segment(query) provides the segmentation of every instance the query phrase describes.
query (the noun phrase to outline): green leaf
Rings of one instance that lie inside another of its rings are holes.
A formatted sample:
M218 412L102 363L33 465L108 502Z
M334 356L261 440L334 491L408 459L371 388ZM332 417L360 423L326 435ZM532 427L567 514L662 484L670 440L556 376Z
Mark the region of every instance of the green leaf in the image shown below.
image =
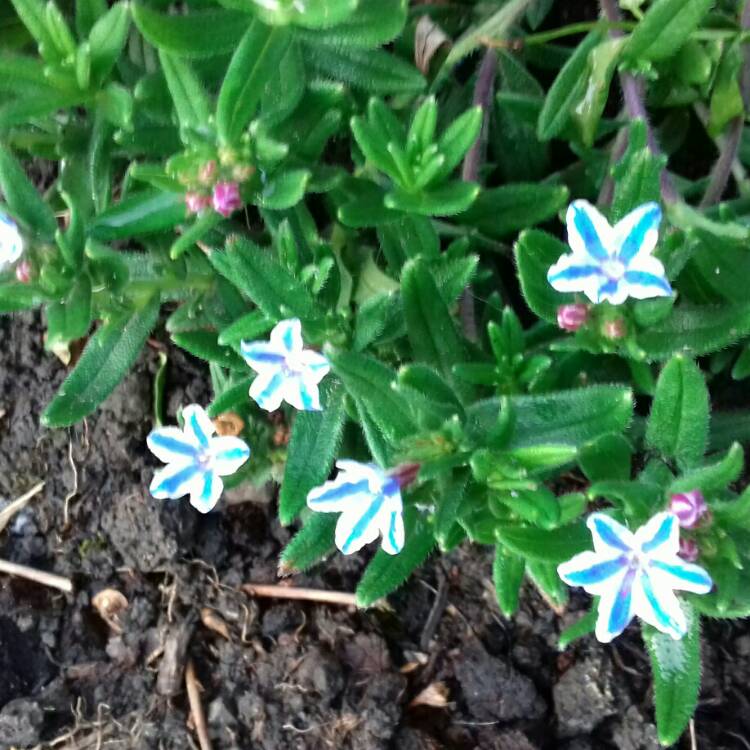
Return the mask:
M39 288L30 284L12 282L0 284L0 314L4 314L21 311L38 306L44 300L44 295Z
M493 579L496 596L501 612L507 617L512 617L518 609L520 588L523 580L526 567L524 558L510 551L503 544L497 544L493 565Z
M582 470L591 483L606 480L629 480L631 473L631 460L632 448L627 439L618 434L606 434L582 446L579 452L578 460Z
M564 254L570 249L558 239L544 232L537 230L529 230L522 233L514 247L514 251L521 288L525 302L538 317L556 325L558 306L575 301L574 295L557 293L551 286L547 280L548 269Z
M684 44L699 25L714 4L714 0L655 0L630 36L624 51L624 56L633 61L644 60L656 61L668 59Z
M248 16L242 13L226 10L194 10L184 15L178 14L160 13L137 1L132 7L133 20L145 39L159 49L183 57L202 58L229 53L236 49L248 25Z
M67 377L55 397L42 414L42 423L49 427L63 427L71 425L94 411L110 394L132 366L148 336L156 323L159 310L159 299L156 295L142 306L128 313L114 317L105 322L91 338L75 368Z
M283 172L269 179L263 188L261 195L260 206L267 209L276 210L285 210L294 206L302 200L312 173L306 169L296 169Z
M37 41L41 55L46 59L53 62L59 60L61 56L47 23L44 3L40 0L11 0L17 14L32 36Z
M479 136L483 120L483 109L477 106L470 109L455 119L438 140L438 152L443 155L445 161L436 179L450 175L476 141ZM425 147L430 144L426 142Z
M91 73L94 81L101 83L106 79L114 66L124 47L130 24L130 15L128 6L126 2L117 2L105 14L98 18L91 29L88 39L91 61Z
M688 622L688 632L680 641L649 626L643 626L643 635L651 661L654 683L654 697L658 738L662 745L669 746L678 741L685 730L697 704L700 687L701 665L700 618L691 606L682 599L681 604Z
M725 456L715 463L697 468L685 473L673 481L669 487L667 494L672 494L698 490L707 495L724 489L741 476L744 466L744 452L742 446L738 443L734 443Z
M425 261L415 259L407 262L403 269L401 285L403 308L409 337L416 360L435 365L448 379L452 378L452 366L463 359L465 355L465 347L449 311L441 296Z
M407 17L407 0L378 0L378 2L360 2L356 9L343 23L331 24L326 30L296 30L296 36L312 44L319 42L334 46L349 46L370 48L382 46L395 39L403 30Z
M186 212L183 194L154 191L143 191L129 196L119 203L112 206L97 216L90 226L90 234L94 239L105 241L128 239L134 236L147 235L171 229L184 220Z
M179 346L194 356L213 364L242 372L247 372L247 366L243 359L235 352L227 347L221 346L218 342L218 337L216 333L211 331L186 331L172 334L172 340Z
M397 188L386 194L384 203L387 208L427 216L452 216L466 211L475 201L480 192L479 186L474 183L454 181L441 186L413 193Z
M396 441L414 433L415 427L406 399L392 387L396 379L392 370L377 360L359 353L328 351L327 355L335 372L341 379L348 392L365 406L374 424L391 440Z
M502 186L483 191L471 207L456 220L460 223L471 226L491 237L504 238L521 230L554 218L561 209L569 202L569 191L565 186L541 184L517 183Z
M540 529L532 526L517 526L505 525L496 527L496 535L499 541L510 550L522 557L557 564L567 561L575 555L583 551L591 548L591 534L583 521L574 523L551 530Z
M461 473L440 487L440 492L436 495L437 505L434 517L434 533L441 550L446 550L452 538L455 527L458 521L461 506L465 497L468 479L465 473Z
M598 615L596 608L592 608L591 610L581 617L574 623L563 630L560 635L559 639L558 646L561 651L566 649L571 643L594 632Z
M236 346L243 340L251 341L256 340L268 332L273 328L274 321L270 320L259 310L253 310L240 318L227 327L221 330L218 341L222 345Z
M11 213L19 220L42 238L48 241L52 240L57 229L57 223L53 212L42 199L16 159L8 149L0 145L0 190Z
M282 27L270 28L256 20L254 20L246 31L240 40L232 46L237 48L232 57L218 96L216 119L219 135L224 144L234 144L255 114L267 83L273 79L277 72L291 40L288 30Z
M328 478L340 445L346 417L344 406L344 391L341 387L329 390L324 410L320 412L308 411L298 412L295 418L288 450L285 470L279 496L279 518L282 525L288 525L295 519L305 505L308 492L321 484Z
M700 356L727 347L750 333L750 304L711 306L689 306L684 304L675 308L670 316L663 321L637 334L637 343L645 355L654 360L662 360L667 359L676 352L683 352L687 355Z
M608 385L599 385L567 391L529 396L512 396L508 400L515 415L515 428L509 442L508 449L548 444L579 446L605 433L622 432L629 425L633 412L632 392L626 388ZM467 410L467 434L481 446L498 420L501 400L495 398L477 402Z
M367 567L356 589L356 599L359 607L368 607L398 588L427 558L435 545L435 541L433 531L429 523L412 509L407 509L404 514L406 534L404 547L398 555L389 555L380 548Z
M537 125L537 133L540 140L546 141L558 136L569 122L576 104L580 99L585 89L589 64L589 53L603 40L600 32L595 31L590 33L576 48L556 77L547 94Z
M64 300L49 305L46 310L47 320L47 336L45 342L45 348L52 351L58 345L67 343L84 337L87 333L92 321L92 296L91 283L87 275L81 275L76 282Z
M200 132L205 129L210 117L210 109L207 95L203 86L187 61L160 49L159 57L163 71L181 128Z
M282 574L288 574L294 572L307 570L319 562L334 550L334 536L335 528L338 518L337 514L323 513L316 513L311 515L302 528L284 549L281 555L279 569Z
M665 456L676 460L681 467L688 468L697 465L705 453L708 438L709 418L709 398L703 374L692 360L681 355L677 355L665 365L660 375L646 430L646 441L650 447L659 451Z
M320 318L320 312L316 303L301 281L279 264L269 249L259 247L246 238L235 236L228 241L226 251L212 251L208 259L218 271L251 299L269 319L276 321L290 317L290 313L306 322Z
M170 257L174 260L178 258L184 253L194 247L199 241L205 237L216 227L220 224L224 217L216 212L212 211L207 211L196 218L195 222L180 235L173 243L170 249Z
M321 76L338 80L365 91L377 94L416 93L422 90L425 84L424 79L416 69L399 58L381 49L363 49L315 43L304 45L306 59L311 68Z
M103 16L107 11L107 4L106 0L77 0L75 4L76 20L75 18L76 30L81 38L87 37L97 20Z
M226 7L239 8L248 11L249 1L254 4L253 10L262 20L270 25L279 26L290 24L309 29L326 29L345 21L352 13L358 5L358 0L307 0L303 3L276 3L272 6L265 0L219 0Z
M568 589L557 573L557 568L556 564L531 558L527 560L527 576L541 592L545 599L552 602L553 605L560 607L564 606L568 600Z
M228 411L236 411L241 408L246 407L249 401L248 393L253 377L248 377L242 379L225 390L212 401L207 410L209 417L213 419Z

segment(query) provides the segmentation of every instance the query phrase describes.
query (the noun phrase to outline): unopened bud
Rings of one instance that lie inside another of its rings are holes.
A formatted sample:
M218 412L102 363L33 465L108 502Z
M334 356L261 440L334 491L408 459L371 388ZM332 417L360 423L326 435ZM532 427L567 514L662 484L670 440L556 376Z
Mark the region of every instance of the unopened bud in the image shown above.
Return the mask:
M208 196L195 192L188 192L185 196L185 201L188 212L197 214L209 206L211 202Z
M557 314L557 323L560 328L565 331L574 332L581 328L588 320L589 312L589 307L581 303L568 304L558 307Z
M237 183L233 182L220 182L215 185L212 200L214 209L223 216L228 217L235 211L240 208L242 204Z
M703 495L699 490L693 490L688 492L671 495L669 509L678 519L681 527L688 529L693 529L698 525L701 519L707 512L708 508Z
M695 540L691 539L680 539L678 555L684 560L688 562L695 562L698 558L700 553L699 548Z
M30 263L26 260L22 260L16 267L15 272L16 279L21 283L26 284L30 283L32 274L32 268Z
M202 185L209 185L213 183L216 177L217 171L217 164L213 159L204 163L199 170L198 178Z
M604 337L609 340L618 340L624 338L627 332L626 325L623 319L617 318L619 319L605 321L602 326L601 332Z

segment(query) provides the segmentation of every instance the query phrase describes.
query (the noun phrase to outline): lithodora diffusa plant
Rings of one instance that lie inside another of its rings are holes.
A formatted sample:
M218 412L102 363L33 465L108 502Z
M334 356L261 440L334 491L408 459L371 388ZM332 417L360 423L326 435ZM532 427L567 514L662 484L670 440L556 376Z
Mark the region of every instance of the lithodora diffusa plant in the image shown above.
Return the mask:
M188 498L198 512L218 509L224 487L276 478L280 521L300 528L281 556L281 572L304 570L334 552L372 554L355 594L363 607L392 592L436 549L444 554L467 542L494 548L493 579L502 613L513 615L524 579L562 608L573 585L593 595L591 611L561 635L561 647L590 632L607 643L638 620L653 667L657 726L664 745L680 738L698 702L702 618L738 618L750 615L750 502L741 443L750 438L750 414L740 382L750 377L750 210L745 120L748 101L750 3L727 0L510 0L494 3L407 4L406 0L76 0L14 0L0 9L0 312L43 309L46 348L66 361L71 372L41 418L48 427L65 427L92 414L123 378L153 331L209 364L212 403L184 405L178 426L161 424L165 357L156 377L154 427L147 444L162 464L149 489L156 498Z

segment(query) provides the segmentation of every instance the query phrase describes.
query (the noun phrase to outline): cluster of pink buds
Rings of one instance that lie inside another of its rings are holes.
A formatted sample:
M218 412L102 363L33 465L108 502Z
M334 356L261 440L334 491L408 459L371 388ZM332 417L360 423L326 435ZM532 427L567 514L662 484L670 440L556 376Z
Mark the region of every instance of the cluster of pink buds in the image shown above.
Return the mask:
M561 305L557 311L557 323L559 328L566 331L574 332L581 328L588 321L589 313L589 306L581 303Z
M188 212L192 214L197 214L211 208L224 217L228 217L242 206L239 183L249 178L252 174L252 167L235 167L232 176L237 179L215 181L218 173L216 160L206 161L198 172L198 179L201 185L211 189L210 195L193 189L185 194L185 201Z
M32 268L30 263L24 259L17 264L15 271L17 281L24 284L30 283L32 275Z
M708 512L708 507L701 491L696 489L687 492L673 494L670 499L669 510L678 520L681 527L688 530L692 530L698 527ZM679 556L690 563L698 559L700 552L697 542L690 538L680 538Z

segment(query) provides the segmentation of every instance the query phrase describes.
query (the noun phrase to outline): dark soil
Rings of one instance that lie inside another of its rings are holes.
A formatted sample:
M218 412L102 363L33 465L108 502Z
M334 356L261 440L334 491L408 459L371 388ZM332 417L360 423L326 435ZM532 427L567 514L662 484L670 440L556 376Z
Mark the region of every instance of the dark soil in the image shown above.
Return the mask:
M291 534L277 524L272 489L238 489L211 516L199 516L185 502L157 502L146 491L156 462L144 449L151 422L151 384L158 357L148 348L131 375L93 418L74 430L52 432L39 428L38 417L64 376L64 366L42 349L42 328L37 318L0 319L0 413L0 508L43 478L46 487L0 536L0 557L73 578L76 593L70 597L19 579L0 577L0 748L183 749L197 747L184 688L183 669L188 658L195 664L214 750L310 748L433 750L560 748L636 750L655 747L647 663L635 628L606 649L588 637L562 655L555 647L560 628L576 618L586 599L574 599L570 612L558 617L532 590L526 590L520 614L509 621L500 616L490 584L491 550L471 548L428 563L391 601L392 609L358 612L331 606L251 599L237 590L243 582L275 583L278 553ZM709 624L704 689L695 725L698 748L750 748L750 706L746 697L750 660L750 630L745 624ZM203 367L171 350L167 394L171 420L179 404L209 400ZM334 557L310 575L295 577L293 584L351 592L364 565L365 556ZM112 629L93 608L91 599L106 587L121 592L129 602ZM225 626L228 639L206 625L205 607ZM447 604L437 619L430 614L441 599ZM433 636L424 630L428 622L438 623Z

